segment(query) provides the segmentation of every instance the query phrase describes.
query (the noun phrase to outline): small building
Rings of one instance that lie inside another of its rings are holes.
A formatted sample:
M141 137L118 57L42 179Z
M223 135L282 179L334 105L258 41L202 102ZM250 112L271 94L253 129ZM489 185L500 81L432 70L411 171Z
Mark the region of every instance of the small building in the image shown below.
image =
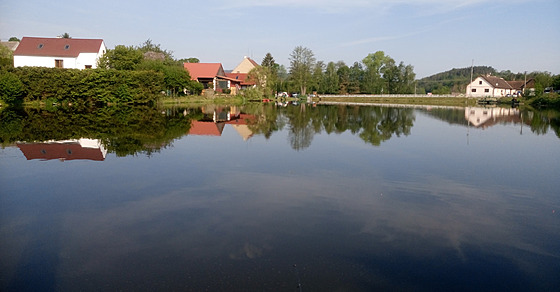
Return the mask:
M96 68L98 59L104 55L106 51L106 47L102 39L85 39L63 38L51 38L23 37L21 41L14 52L14 67L21 67L25 66L40 67L80 69Z
M212 89L217 92L223 92L224 89L230 89L232 94L236 94L240 88L241 81L233 78L227 77L225 72L221 63L184 63L184 67L189 73L191 77L191 80L195 80L204 85L204 89Z
M489 76L480 76L476 78L473 82L468 85L466 91L466 95L472 97L497 97L495 98L504 97L510 95L521 95L524 91L526 89L534 88L534 80L532 79L525 81L507 81L502 78L488 75Z

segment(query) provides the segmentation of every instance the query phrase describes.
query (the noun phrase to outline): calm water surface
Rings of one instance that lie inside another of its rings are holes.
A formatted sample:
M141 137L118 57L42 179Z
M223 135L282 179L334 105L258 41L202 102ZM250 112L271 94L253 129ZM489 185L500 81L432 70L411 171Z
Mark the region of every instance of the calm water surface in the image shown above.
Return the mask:
M82 113L76 110L2 112L0 163L0 291L428 291L555 291L560 285L560 147L558 114L504 109L462 109L289 105L256 105L245 107L212 107L159 110L103 109Z

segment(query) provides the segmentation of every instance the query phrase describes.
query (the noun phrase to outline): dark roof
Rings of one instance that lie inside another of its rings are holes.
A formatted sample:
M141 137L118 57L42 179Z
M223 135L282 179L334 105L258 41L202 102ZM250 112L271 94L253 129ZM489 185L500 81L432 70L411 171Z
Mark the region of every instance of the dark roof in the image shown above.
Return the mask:
M84 39L62 38L49 38L27 37L23 37L18 47L14 52L14 56L41 56L64 57L78 57L80 53L98 53L104 40L100 39Z
M489 84L495 88L510 89L512 89L512 86L506 81L502 78L497 77L493 76L481 76L481 78L485 79Z
M517 90L521 90L525 88L529 88L533 87L531 86L533 79L529 79L526 81L522 80L518 81L507 81L507 82L512 88Z

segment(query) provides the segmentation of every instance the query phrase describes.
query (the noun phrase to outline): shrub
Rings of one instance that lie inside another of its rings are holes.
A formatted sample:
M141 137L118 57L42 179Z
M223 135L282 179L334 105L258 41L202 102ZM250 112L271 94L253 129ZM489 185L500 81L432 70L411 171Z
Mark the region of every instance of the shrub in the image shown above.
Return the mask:
M20 98L23 92L23 85L22 83L16 74L9 72L0 72L0 99L9 104L16 103L21 100Z

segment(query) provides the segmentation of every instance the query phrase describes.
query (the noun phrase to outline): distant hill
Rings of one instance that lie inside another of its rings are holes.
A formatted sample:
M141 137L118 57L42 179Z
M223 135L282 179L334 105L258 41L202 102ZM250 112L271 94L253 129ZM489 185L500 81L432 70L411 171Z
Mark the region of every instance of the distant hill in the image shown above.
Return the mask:
M423 88L426 92L430 92L438 94L453 93L464 93L468 84L470 83L471 77L471 66L466 68L455 68L445 72L435 74L418 80L418 88ZM498 76L498 72L493 67L487 66L477 66L472 68L473 74L473 79L481 75L485 75L489 74Z

